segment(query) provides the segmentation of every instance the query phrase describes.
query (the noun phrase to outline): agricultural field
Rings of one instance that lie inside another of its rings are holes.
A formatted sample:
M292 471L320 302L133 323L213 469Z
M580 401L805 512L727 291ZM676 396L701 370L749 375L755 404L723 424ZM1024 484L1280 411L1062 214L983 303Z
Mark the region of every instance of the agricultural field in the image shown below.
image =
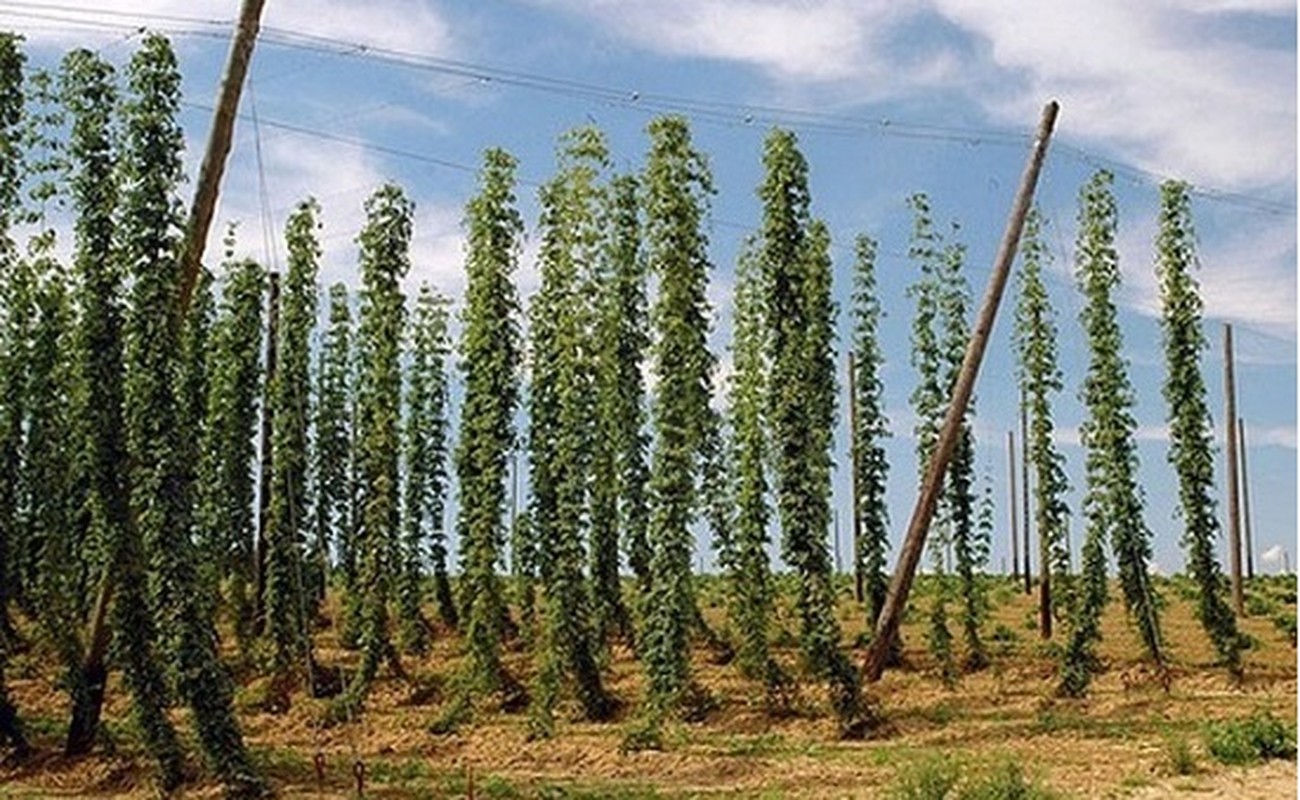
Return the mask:
M1258 578L1248 589L1252 614L1241 623L1255 644L1245 657L1245 682L1237 688L1214 662L1212 647L1191 612L1189 583L1178 577L1159 581L1173 677L1167 693L1152 676L1117 599L1106 607L1100 652L1105 665L1084 702L1055 699L1055 645L1041 643L1034 624L1035 603L1006 578L993 578L990 619L992 666L945 689L924 646L924 627L909 618L903 625L905 667L890 670L867 691L883 720L880 729L867 741L841 741L817 691L807 690L788 718L771 718L733 666L713 664L706 648L697 648L694 669L717 703L697 722L671 725L663 752L621 752L630 713L642 696L642 673L623 648L615 648L609 688L625 705L620 719L601 724L562 720L553 740L529 741L525 714L485 713L461 732L439 736L429 732L461 655L457 640L440 636L427 658L407 661L408 681L382 674L360 722L327 725L327 701L303 699L282 715L257 709L265 681L242 682L235 702L254 756L283 797L354 797L354 764L363 763L365 796L386 798L899 797L1097 797L1282 798L1295 796L1295 578ZM10 670L12 696L25 712L37 753L30 762L0 770L0 797L154 797L150 764L127 717L124 692L110 690L104 749L76 761L58 755L66 726L67 700L47 668L50 655L34 650L16 657ZM1236 735L1271 714L1290 736L1290 756L1267 760L1232 745ZM321 663L349 668L355 660L327 629L318 638ZM840 622L847 632L862 630L845 583ZM185 791L187 797L219 797L219 787L202 782ZM778 656L794 667L796 649L783 646ZM511 665L527 670L522 654L511 653ZM700 591L705 599L717 595L706 579ZM938 789L953 778L958 787L947 795ZM707 607L706 615L722 620L720 609ZM1012 793L1021 782L1029 793Z
M1294 375L1294 315L1254 319L1271 281L1222 306L1222 247L1202 247L1200 231L1223 228L1222 206L1293 218L1295 204L1193 186L1194 158L1158 172L1054 139L1064 103L1046 98L1036 131L991 131L999 148L1029 149L1005 230L983 212L1002 205L1014 164L1000 156L964 179L985 195L923 189L943 168L913 153L897 163L919 173L851 201L826 185L824 133L895 135L895 124L774 110L743 149L711 127L749 109L610 90L267 28L263 45L326 61L346 52L380 70L424 68L522 91L560 90L636 107L635 127L585 112L551 128L497 124L473 140L474 164L322 132L324 139L458 173L429 218L425 174L364 171L345 194L303 184L273 203L250 81L248 131L238 98L262 3L248 0L215 109L184 99L195 52L162 31L95 20L120 34L111 47L54 50L34 29L0 34L0 797L611 797L900 798L1289 797L1296 788L1296 582L1291 568L1294 420L1276 375ZM223 160L237 120L255 154L261 254L240 233L238 204L223 205L224 239L211 225L221 168L205 157L192 203L187 202L194 111L212 111L209 157ZM953 127L904 123L899 134L944 148L985 146ZM223 22L150 13L183 38ZM267 148L312 126L266 122ZM1233 322L1240 328L1243 403L1238 407ZM429 249L428 227L455 219L455 232ZM1251 510L1248 452L1262 475ZM1208 354L1222 322L1222 365Z

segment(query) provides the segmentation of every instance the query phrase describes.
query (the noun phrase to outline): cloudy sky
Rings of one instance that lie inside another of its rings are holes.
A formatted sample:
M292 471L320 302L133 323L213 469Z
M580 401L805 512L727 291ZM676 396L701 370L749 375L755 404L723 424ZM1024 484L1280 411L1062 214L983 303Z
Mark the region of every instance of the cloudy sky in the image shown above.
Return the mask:
M1158 565L1167 572L1183 565L1160 386L1163 371L1152 247L1160 181L1171 176L1193 182L1209 340L1204 364L1217 426L1222 427L1222 323L1235 325L1241 414L1246 418L1256 553L1295 547L1296 526L1296 6L1282 0L1104 0L1015 4L973 0L694 0L523 0L516 2L425 0L269 0L209 253L228 221L240 223L240 248L270 262L283 258L275 239L292 204L311 193L325 206L326 281L355 282L355 244L364 198L386 179L400 182L418 203L412 286L425 279L456 296L463 285L461 216L483 148L502 145L520 158L520 206L531 228L536 218L536 186L551 174L556 137L575 125L595 123L608 133L617 170L636 170L647 146L643 126L657 112L685 113L711 163L717 187L711 226L716 324L712 342L726 374L732 266L738 244L756 224L761 138L775 124L795 129L810 161L815 213L825 218L836 240L837 293L846 307L851 240L862 231L880 239L888 411L893 421L891 511L899 536L914 501L916 468L910 439L907 282L908 194L928 192L940 223L968 247L969 275L981 295L1032 131L1044 102L1055 97L1063 107L1039 193L1054 259L1049 287L1058 310L1066 391L1058 398L1060 437L1073 483L1083 484L1077 391L1087 362L1077 318L1081 303L1071 277L1077 191L1094 168L1113 169L1120 203L1123 326L1137 399L1142 476ZM66 48L87 44L119 64L129 58L143 26L172 34L185 71L187 162L194 174L238 3L234 0L0 0L0 25L26 34L33 65L53 65ZM999 503L993 567L1007 558L1005 432L1016 425L1009 308L1004 308L978 388L979 462ZM537 284L528 247L519 280L526 296ZM847 475L838 470L835 503L847 515Z

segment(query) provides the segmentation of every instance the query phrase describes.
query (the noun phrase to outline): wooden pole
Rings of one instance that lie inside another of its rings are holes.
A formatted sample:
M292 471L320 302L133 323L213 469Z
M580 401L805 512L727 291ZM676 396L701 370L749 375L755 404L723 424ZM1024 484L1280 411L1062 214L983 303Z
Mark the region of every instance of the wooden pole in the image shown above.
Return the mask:
M1031 501L1028 438L1028 421L1026 393L1022 387L1020 408L1021 436L1021 490L1022 496L1021 511L1022 517L1024 594L1029 595L1032 591L1032 574L1030 548L1032 526L1031 521ZM1043 568L1040 563L1040 573Z
M1234 609L1238 616L1244 616L1245 611L1242 581L1238 465L1236 426L1234 422L1236 417L1234 363L1233 356L1232 329L1230 324L1224 324L1224 367L1225 371L1224 388L1226 403L1225 422L1228 489L1227 525L1229 534L1229 557L1231 586Z
M847 360L849 396L848 406L851 471L851 497L852 517L851 521L852 541L852 556L854 568L854 596L857 603L862 604L865 599L865 580L861 555L861 488L859 482L860 460L860 444L858 438L858 414L856 392L856 371L855 354L850 350Z
M1010 547L1013 581L1018 581L1019 573L1018 538L1018 519L1017 500L1015 434L1013 430L1008 430L1007 435L1008 464L1010 519Z
M259 457L260 463L258 518L254 551L254 632L260 634L264 628L265 616L266 560L268 544L266 534L269 519L273 453L272 442L273 434L270 398L277 371L279 307L279 272L271 272L269 276L267 337L265 347L265 388L260 431Z
M1248 468L1247 447L1244 419L1238 416L1237 420L1239 444L1241 492L1242 506L1242 517L1244 525L1245 571L1247 580L1251 580L1255 577L1252 523L1250 501L1250 482Z
M214 114L212 128L200 169L181 255L181 278L178 319L184 317L189 308L197 279L232 139L233 129L243 87L260 26L260 20L265 0L243 0L237 28L233 39Z
M864 659L863 674L868 681L878 680L887 662L925 544L926 538L947 467L956 443L1017 249L1025 220L1032 203L1034 191L1059 109L1056 101L1051 101L1045 107L998 252L984 300L970 338L943 425L931 456L881 614L877 620L873 639Z

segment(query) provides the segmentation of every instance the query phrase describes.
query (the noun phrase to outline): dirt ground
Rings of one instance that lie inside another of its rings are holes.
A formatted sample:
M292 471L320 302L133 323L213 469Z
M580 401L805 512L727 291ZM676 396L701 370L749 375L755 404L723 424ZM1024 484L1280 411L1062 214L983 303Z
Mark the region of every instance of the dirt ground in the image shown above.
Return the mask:
M1186 794L1201 800L1271 800L1275 798L1295 797L1297 782L1296 764L1292 762L1271 761L1263 765L1247 769L1224 770L1210 775L1197 775L1175 778L1164 778L1153 784L1136 789L1130 796L1136 800L1151 800Z
M1203 743L1206 724L1267 711L1286 721L1296 720L1296 652L1289 637L1263 612L1242 621L1256 645L1247 655L1245 684L1236 687L1214 663L1210 644L1193 617L1193 606L1166 582L1163 624L1175 678L1167 693L1155 679L1116 599L1106 611L1101 655L1106 667L1085 701L1055 699L1055 652L1032 628L1035 601L1003 583L994 589L985 635L994 664L945 690L926 651L919 613L903 625L905 667L888 671L867 693L887 725L868 741L840 741L818 685L805 679L796 715L778 719L766 715L756 687L700 652L693 669L719 705L703 722L672 724L663 751L624 753L619 745L634 723L642 689L640 667L623 648L616 648L608 671L610 688L625 704L619 720L601 725L576 721L568 707L552 740L528 741L527 714L478 709L474 720L454 734L434 735L427 729L441 712L460 658L457 639L442 635L427 658L405 660L409 682L382 675L360 720L326 725L327 701L297 696L292 709L277 715L257 708L262 682L242 681L237 698L242 724L256 758L282 797L355 797L358 770L365 796L390 798L641 797L865 798L887 796L904 775L942 758L970 779L1013 762L1032 781L1062 797L1296 798L1296 761L1273 761L1250 767L1226 767L1211 758ZM67 718L67 695L57 687L52 658L33 649L14 658L9 675L11 690L37 749L26 763L0 765L0 797L153 797L151 765L136 743L123 690L110 684L104 740L90 758L68 760L57 751ZM355 655L337 648L329 630L320 635L320 660L348 668ZM185 797L220 797L194 755L196 778ZM858 634L863 623L847 598L840 612L847 638ZM1178 745L1191 752L1191 774L1175 775L1170 754ZM1294 582L1281 601L1268 592L1275 611L1294 612ZM527 657L516 651L507 658L516 675L526 678ZM704 602L706 616L721 624L721 604ZM784 648L780 658L797 670L795 650ZM190 730L184 711L175 712L181 730Z

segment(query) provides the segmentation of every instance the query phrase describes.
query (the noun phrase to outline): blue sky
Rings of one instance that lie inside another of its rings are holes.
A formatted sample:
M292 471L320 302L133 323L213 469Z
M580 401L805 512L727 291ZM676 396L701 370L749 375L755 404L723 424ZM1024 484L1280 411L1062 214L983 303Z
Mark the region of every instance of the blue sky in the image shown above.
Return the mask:
M1283 0L1106 0L1013 4L971 0L696 0L533 0L529 2L269 0L243 109L261 121L240 120L209 253L217 253L226 221L241 222L240 248L268 261L283 257L265 246L261 219L268 214L277 237L293 204L310 193L324 205L325 281L355 282L356 244L364 198L386 179L400 182L418 203L411 286L426 279L456 297L463 285L461 215L482 149L501 145L520 158L520 206L531 230L536 221L536 184L550 177L556 137L573 126L594 122L609 134L616 169L638 169L647 145L643 126L655 113L678 110L692 119L697 145L709 155L716 183L711 234L717 319L712 341L725 383L732 271L737 246L758 220L761 139L774 123L795 129L810 163L815 213L826 219L834 237L843 342L852 237L863 231L880 240L886 399L892 424L890 508L898 538L914 503L916 469L910 436L907 283L908 194L928 192L940 223L958 222L975 294L981 297L1034 124L1045 100L1058 98L1063 108L1039 191L1055 259L1049 278L1067 387L1057 400L1060 439L1077 499L1083 479L1077 391L1087 364L1071 273L1077 188L1098 164L1114 168L1120 207L1122 321L1136 394L1142 480L1159 569L1182 569L1175 487L1166 454L1163 366L1152 250L1160 179L1173 176L1193 182L1210 346L1204 361L1216 426L1222 429L1222 323L1235 325L1240 413L1247 420L1256 557L1265 572L1281 567L1276 547L1296 552L1296 6ZM187 166L195 174L237 0L85 0L0 2L0 26L26 33L34 64L48 64L71 46L90 45L118 63L130 56L142 25L173 34L185 72ZM1005 431L1017 425L1009 293L977 387L978 468L989 475L999 505L992 563L998 569L1007 555ZM531 243L518 276L525 298L537 284ZM836 475L836 506L847 519L847 473Z

